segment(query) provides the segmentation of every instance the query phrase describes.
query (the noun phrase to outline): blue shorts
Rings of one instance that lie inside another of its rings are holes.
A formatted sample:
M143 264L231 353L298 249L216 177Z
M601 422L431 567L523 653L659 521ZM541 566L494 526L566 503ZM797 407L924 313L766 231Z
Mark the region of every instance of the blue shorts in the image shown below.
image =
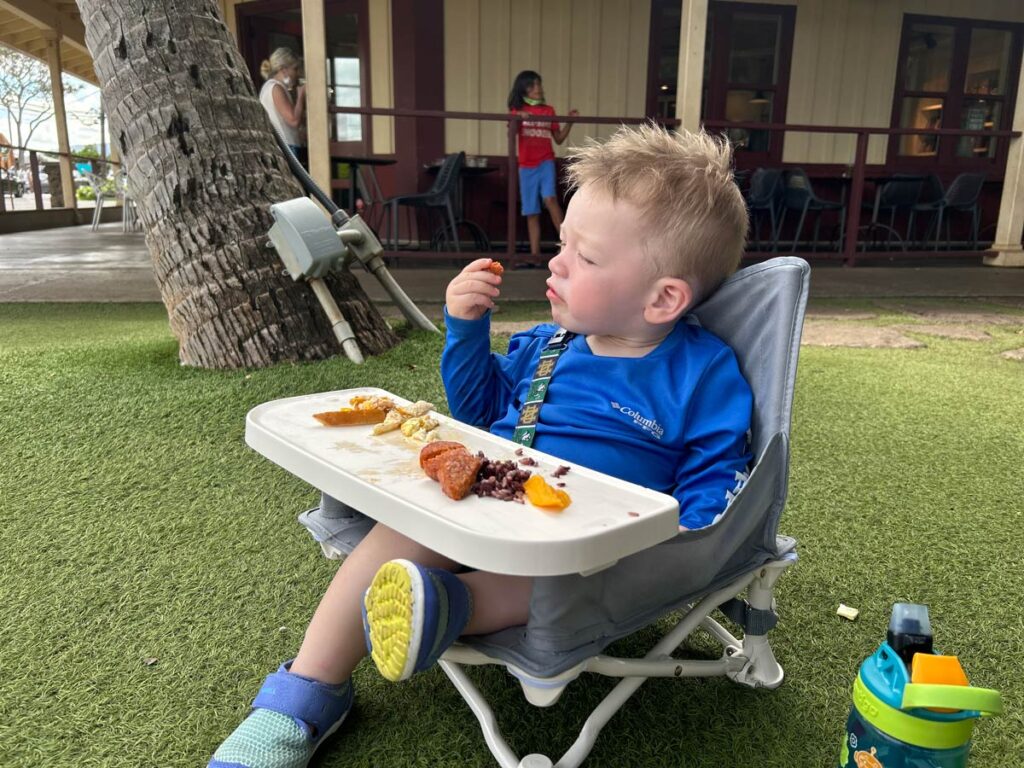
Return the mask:
M542 198L554 197L556 192L555 187L555 165L553 160L547 160L534 167L519 169L519 180L522 212L524 216L540 214Z

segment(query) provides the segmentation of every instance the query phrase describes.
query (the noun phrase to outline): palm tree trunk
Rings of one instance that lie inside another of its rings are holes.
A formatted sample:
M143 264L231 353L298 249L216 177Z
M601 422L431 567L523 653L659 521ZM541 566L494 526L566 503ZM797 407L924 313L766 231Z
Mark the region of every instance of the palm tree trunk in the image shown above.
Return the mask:
M78 0L109 120L111 139L119 146L153 262L156 278L184 364L212 368L263 366L276 362L321 359L338 354L341 350L310 287L285 275L274 251L266 248L270 204L303 195L287 168L239 51L222 19L216 0ZM350 273L330 275L327 282L365 354L378 354L394 346L398 340Z

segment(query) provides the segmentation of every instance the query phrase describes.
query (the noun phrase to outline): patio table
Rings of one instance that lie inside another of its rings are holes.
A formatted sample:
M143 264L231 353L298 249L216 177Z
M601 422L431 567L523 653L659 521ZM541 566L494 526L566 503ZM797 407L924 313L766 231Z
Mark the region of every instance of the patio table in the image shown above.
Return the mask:
M250 447L311 485L459 563L493 572L532 576L591 573L614 564L617 560L674 537L678 532L678 502L672 497L575 465L556 482L564 482L573 502L558 514L532 506L471 495L457 502L447 497L419 466L418 456L421 446L396 431L372 436L372 426L324 427L312 414L346 407L353 395L385 395L401 405L409 402L379 388L361 388L278 399L255 407L247 414L245 440ZM431 416L440 422L441 439L461 441L471 452L483 451L492 460L536 461L528 469L547 478L565 462L431 411Z
M375 167L393 165L397 163L397 159L391 158L369 156L337 155L332 155L332 160L349 165L350 169L349 202L349 213L353 216L356 212L357 186L363 186L364 192L373 195L372 203L378 203L383 202L383 195L375 171ZM369 173L373 188L372 190L365 186L360 184L360 166L364 166L369 169Z

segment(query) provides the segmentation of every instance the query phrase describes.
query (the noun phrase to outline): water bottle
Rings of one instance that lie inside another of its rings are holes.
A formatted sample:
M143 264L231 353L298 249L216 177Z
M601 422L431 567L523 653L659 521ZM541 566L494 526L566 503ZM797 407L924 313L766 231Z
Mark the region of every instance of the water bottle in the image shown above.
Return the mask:
M935 655L932 646L932 632L926 606L898 602L893 608L887 639L874 654L863 662L853 686L853 701L839 758L839 768L966 768L970 750L973 727L979 718L1002 712L999 691L970 687L956 656Z

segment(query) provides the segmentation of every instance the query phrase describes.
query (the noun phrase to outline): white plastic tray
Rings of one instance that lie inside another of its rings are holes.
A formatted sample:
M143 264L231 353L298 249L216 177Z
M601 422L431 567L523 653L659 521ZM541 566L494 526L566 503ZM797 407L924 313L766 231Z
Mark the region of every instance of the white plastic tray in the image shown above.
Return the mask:
M374 519L467 566L499 573L535 576L593 572L674 536L678 531L678 505L675 498L574 465L558 480L551 479L553 470L568 463L527 447L522 454L536 459L538 466L525 467L554 483L563 481L573 503L560 513L547 512L528 503L520 504L470 495L459 501L450 500L418 465L420 445L396 431L374 437L371 426L325 427L312 417L314 413L346 407L354 394L385 395L401 405L410 402L380 389L362 388L275 400L256 407L247 414L245 440L250 447L298 477ZM431 415L441 422L441 439L462 441L472 453L481 450L492 460L520 460L514 453L521 446L437 413Z

